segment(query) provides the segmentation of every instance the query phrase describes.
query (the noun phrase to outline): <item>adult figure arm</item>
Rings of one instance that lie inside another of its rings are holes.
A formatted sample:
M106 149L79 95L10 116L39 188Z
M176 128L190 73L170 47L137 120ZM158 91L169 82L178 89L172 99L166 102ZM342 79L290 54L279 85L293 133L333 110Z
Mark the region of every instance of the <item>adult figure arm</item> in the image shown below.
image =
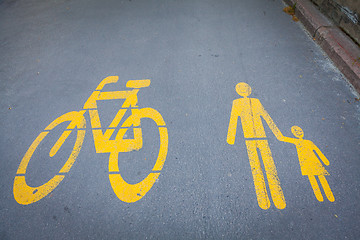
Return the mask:
M283 141L284 137L283 135L274 122L270 116L259 101L259 104L261 115L268 125L269 127L272 131L275 136L279 141Z
M236 101L237 100L234 100L232 105L232 109L230 119L228 130L227 139L227 143L230 144L234 144L235 142L236 133L237 123L239 115L239 107Z
M295 138L293 138L282 136L281 140L279 139L281 141L295 144L296 140L299 140Z

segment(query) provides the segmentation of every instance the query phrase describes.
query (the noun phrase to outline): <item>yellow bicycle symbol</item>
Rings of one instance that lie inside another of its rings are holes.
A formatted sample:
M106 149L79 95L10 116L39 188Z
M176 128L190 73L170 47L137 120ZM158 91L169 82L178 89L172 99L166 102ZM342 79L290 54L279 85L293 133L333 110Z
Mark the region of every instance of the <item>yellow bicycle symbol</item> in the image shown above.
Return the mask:
M20 204L27 205L38 201L46 196L57 187L64 178L64 174L70 171L81 149L85 135L86 121L84 115L85 111L89 111L90 121L93 134L95 148L97 153L110 153L109 160L109 178L112 188L119 199L129 203L138 201L150 190L155 182L158 178L165 162L168 148L168 132L161 114L153 108L138 108L137 104L138 100L137 94L140 88L148 87L150 84L150 79L140 80L130 80L126 83L126 87L133 90L121 91L111 91L109 92L101 91L106 84L115 83L119 80L118 76L109 76L102 81L88 99L84 105L83 110L70 112L59 117L47 126L38 136L31 145L24 156L20 164L15 177L13 191L15 200ZM60 124L70 121L66 129L49 152L50 157L54 156L60 148L72 131L76 128L77 132L76 142L68 159L57 175L56 175L46 183L38 187L31 187L27 185L25 178L27 167L32 156L37 147L50 131ZM160 150L155 164L152 170L145 179L136 184L129 184L124 180L119 172L118 159L119 152L128 152L141 149L143 144L142 137L141 118L148 118L154 120L159 129L160 139ZM106 131L103 133L97 107L97 101L102 100L113 100L116 99L126 99L119 110ZM114 140L109 140L128 109L131 109L131 115L125 119ZM124 139L124 136L129 127L133 127L134 135L134 139Z

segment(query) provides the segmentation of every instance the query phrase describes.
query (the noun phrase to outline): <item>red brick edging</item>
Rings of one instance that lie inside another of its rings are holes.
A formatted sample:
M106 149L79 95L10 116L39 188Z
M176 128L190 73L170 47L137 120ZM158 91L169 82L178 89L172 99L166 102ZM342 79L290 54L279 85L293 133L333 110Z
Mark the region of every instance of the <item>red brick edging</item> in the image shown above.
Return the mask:
M318 10L310 0L284 0L285 3L292 6L296 3L295 14L317 42L328 55L339 69L360 94L360 48L344 33Z

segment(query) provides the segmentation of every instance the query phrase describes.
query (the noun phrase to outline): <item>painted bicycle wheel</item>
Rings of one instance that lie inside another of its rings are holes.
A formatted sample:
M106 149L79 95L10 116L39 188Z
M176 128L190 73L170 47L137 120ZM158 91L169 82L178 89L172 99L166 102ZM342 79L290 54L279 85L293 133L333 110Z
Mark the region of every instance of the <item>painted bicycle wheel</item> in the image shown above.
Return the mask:
M151 189L158 178L165 162L167 154L168 148L168 132L163 119L159 112L154 109L150 108L143 108L139 109L135 112L124 122L123 127L130 127L131 125L136 126L140 124L142 118L148 118L154 120L158 128L160 137L160 147L158 156L155 164L152 169L152 172L145 178L141 182L134 184L130 184L125 181L121 175L119 169L118 158L119 152L115 151L110 153L109 162L109 177L111 185L115 193L119 199L125 202L130 203L135 202L141 199ZM134 131L138 130L141 131L141 129L135 127Z
M75 161L79 153L82 146L85 135L85 131L86 121L83 115L85 110L80 111L75 111L67 113L57 118L44 129L33 142L24 156L18 168L14 181L13 192L15 200L20 204L25 205L31 204L38 201L46 196L57 187L64 178L65 173L69 172ZM56 175L43 185L36 187L30 187L26 182L25 177L28 165L35 151L39 145L48 134L52 130L61 123L70 121L68 126L54 145L49 153L50 157L54 156L70 134L75 128L78 128L77 133L76 141L71 153L66 162L57 175Z

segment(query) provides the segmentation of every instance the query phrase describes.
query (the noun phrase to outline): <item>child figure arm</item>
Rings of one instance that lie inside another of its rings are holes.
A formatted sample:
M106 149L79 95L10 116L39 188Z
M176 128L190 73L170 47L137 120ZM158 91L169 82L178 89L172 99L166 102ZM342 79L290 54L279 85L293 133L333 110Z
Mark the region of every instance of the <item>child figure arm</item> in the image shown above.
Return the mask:
M312 143L314 151L315 151L323 162L324 164L328 166L330 163L329 161L325 156L320 150L314 143Z

